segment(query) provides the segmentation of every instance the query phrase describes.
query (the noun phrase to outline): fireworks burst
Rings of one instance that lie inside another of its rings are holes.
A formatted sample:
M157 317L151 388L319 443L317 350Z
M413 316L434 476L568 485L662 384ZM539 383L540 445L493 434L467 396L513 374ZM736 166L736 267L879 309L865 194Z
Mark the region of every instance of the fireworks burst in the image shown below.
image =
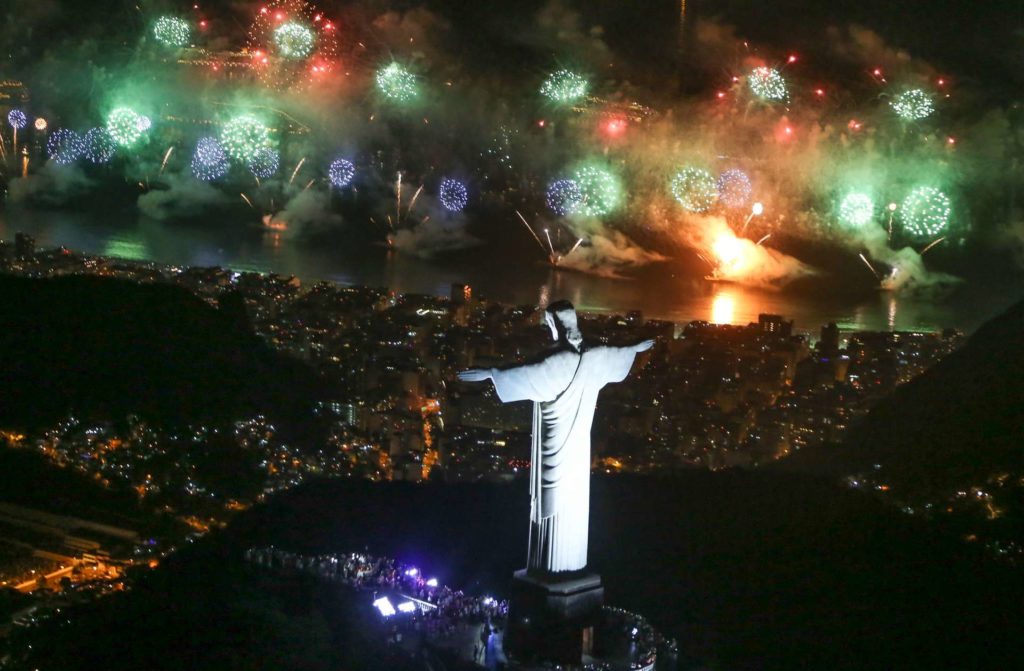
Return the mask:
M346 187L350 184L355 174L355 165L347 159L340 158L333 161L330 165L328 171L329 180L332 186L339 189Z
M393 102L401 104L407 103L418 97L418 88L415 75L397 62L392 62L378 71L376 75L376 85L379 92L387 99Z
M547 189L546 200L548 208L558 216L564 216L576 213L584 203L584 195L578 183L572 179L560 179L551 183Z
M410 202L407 213L412 211L415 205L418 198L424 187L423 185L419 185L421 186L415 191L413 196ZM428 216L424 221L430 217Z
M501 125L491 140L488 146L483 153L499 163L504 169L512 169L512 156L514 143L514 139L520 132L516 129Z
M752 70L747 79L750 90L757 98L768 101L775 102L785 101L789 97L785 80L776 69L765 67L757 67Z
M280 155L278 151L270 147L259 147L247 164L251 173L258 179L268 179L278 172L280 161Z
M921 89L911 89L899 94L891 101L890 105L898 116L905 121L917 121L929 117L934 111L934 104L931 96Z
M253 56L253 65L258 71L262 80L269 85L282 90L301 84L309 84L334 69L338 61L338 27L313 5L305 0L274 0L259 8L249 31L248 49Z
M745 256L744 243L729 231L723 233L715 239L711 246L711 250L717 262L716 273L729 274L736 272L744 262Z
M465 208L468 202L468 192L466 186L461 182L457 180L449 178L445 178L441 182L439 189L439 199L443 207L451 212L460 212Z
M860 228L868 224L873 220L875 212L875 205L873 200L869 195L859 192L851 192L844 197L839 206L838 215L840 223L851 228Z
M125 148L132 146L143 135L145 123L140 115L128 107L118 107L110 112L107 118L106 129L116 144Z
M545 253L547 253L547 250L537 234L534 230L532 226L528 223L524 216L517 210L515 212L518 217L523 224L527 229L538 244Z
M752 186L748 177L743 171L736 169L728 169L721 173L717 181L718 200L726 206L732 208L742 208L746 206L752 193Z
M711 209L718 195L718 191L716 182L712 175L704 169L693 167L686 167L675 174L670 183L670 190L675 199L688 211L696 213L704 213Z
M221 143L230 158L241 163L249 164L261 150L271 147L270 131L264 124L254 117L249 115L243 115L234 118L224 125L221 134Z
M933 241L920 251L920 255L923 256L930 250L946 240L945 235Z
M764 214L764 205L760 202L755 202L752 206L750 213L747 216L740 230L741 234L745 232L753 218Z
M589 85L588 79L579 74L563 68L550 74L541 85L540 93L554 102L560 104L568 104L578 101L586 95Z
M571 255L584 243L584 238L578 238L574 245L568 252L563 255L556 250L551 237L549 229L545 228L543 232L548 245L546 246L532 226L520 212L516 210L516 215L526 228L543 252L547 255L549 263L553 266L558 266L562 260Z
M584 196L575 212L587 217L600 217L608 214L620 205L624 195L621 183L617 175L606 168L592 164L582 165L572 176Z
M157 175L162 175L168 161L174 149L173 145L169 147L164 155L160 168Z
M181 18L169 16L162 16L156 20L153 26L153 33L156 40L165 46L181 48L189 45L191 38L191 27L189 23Z
M274 40L277 47L277 51L282 57L290 59L300 59L308 57L312 52L315 44L316 38L312 30L297 22L292 21L282 24L274 30Z
M289 179L288 184L291 185L294 181L297 175L304 164L306 160L306 157L302 157L298 162L293 170Z
M903 226L906 231L913 236L922 238L933 237L948 227L951 210L951 202L949 198L936 188L928 186L922 186L914 189L903 202L900 212Z
M859 253L859 257L872 273L877 280L882 279L874 267L865 256L863 253Z
M88 130L84 137L84 154L86 159L95 164L104 164L109 162L113 157L116 151L116 144L113 138L105 128L99 127Z
M23 129L27 124L27 117L23 111L17 109L13 109L8 112L7 119L9 124L13 129L18 130Z
M212 181L227 175L230 166L227 153L217 138L206 137L199 140L191 161L191 170L196 179L204 181Z
M70 129L60 128L50 135L47 141L47 148L48 156L56 163L60 165L70 165L80 158L85 151L85 143L81 136Z

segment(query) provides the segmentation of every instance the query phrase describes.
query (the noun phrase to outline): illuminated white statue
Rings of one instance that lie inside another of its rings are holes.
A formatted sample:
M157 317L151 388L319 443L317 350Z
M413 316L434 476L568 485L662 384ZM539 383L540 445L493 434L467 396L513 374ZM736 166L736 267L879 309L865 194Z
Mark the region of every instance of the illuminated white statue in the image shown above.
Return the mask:
M606 384L621 381L628 375L636 354L650 349L654 341L649 340L627 347L587 346L582 340L573 306L565 300L549 306L543 315L558 346L536 361L501 369L471 369L458 374L463 382L477 382L492 379L501 402L534 401L532 438L531 493L531 522L528 571L552 573L583 570L586 566L589 522L590 434L598 393Z

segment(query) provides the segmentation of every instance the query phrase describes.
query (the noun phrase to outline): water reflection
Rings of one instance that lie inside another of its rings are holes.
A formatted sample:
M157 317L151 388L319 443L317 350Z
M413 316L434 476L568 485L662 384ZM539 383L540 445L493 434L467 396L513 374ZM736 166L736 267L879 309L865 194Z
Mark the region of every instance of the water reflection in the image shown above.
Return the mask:
M547 283L541 285L539 292L537 304L541 308L546 308L551 303L550 294L550 285Z
M107 256L139 261L149 259L151 256L145 242L140 239L118 239L112 238L107 241L104 249L103 254Z
M263 238L265 246L273 250L276 250L280 248L282 244L282 237L280 233L276 231L269 231L265 233Z
M816 333L824 323L835 322L844 330L919 330L951 326L969 330L1010 305L1017 296L1011 288L1000 290L966 285L953 299L940 301L872 291L858 296L834 295L825 287L816 295L766 291L727 283L704 282L705 268L687 268L681 258L640 271L634 279L610 279L550 268L546 263L525 260L504 245L484 245L465 253L434 260L418 259L366 240L353 239L351 232L339 232L335 237L311 242L239 222L209 222L202 225L139 220L131 213L0 211L0 238L10 241L18 230L35 236L41 248L64 245L77 251L165 263L228 267L235 270L296 274L305 281L326 279L341 284L392 288L396 291L448 295L452 284L471 284L474 295L517 304L547 303L561 298L569 299L582 310L623 313L638 308L647 317L683 323L696 319L735 324L756 322L758 313L775 313L794 320L797 331Z
M715 295L711 305L710 322L718 324L733 324L735 317L735 306L736 300L733 292L721 291Z

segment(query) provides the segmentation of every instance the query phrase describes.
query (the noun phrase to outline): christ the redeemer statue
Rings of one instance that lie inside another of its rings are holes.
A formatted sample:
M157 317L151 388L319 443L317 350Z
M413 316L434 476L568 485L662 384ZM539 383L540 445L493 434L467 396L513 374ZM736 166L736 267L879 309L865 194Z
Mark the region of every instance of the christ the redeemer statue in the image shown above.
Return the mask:
M477 382L492 379L501 402L534 401L532 441L531 486L531 524L527 567L530 573L559 573L583 570L587 564L591 451L590 446L591 427L599 391L608 383L620 382L628 375L636 354L650 349L654 341L648 340L626 347L588 346L582 340L573 306L566 300L549 305L544 315L557 346L537 361L507 368L471 369L458 374L462 382Z

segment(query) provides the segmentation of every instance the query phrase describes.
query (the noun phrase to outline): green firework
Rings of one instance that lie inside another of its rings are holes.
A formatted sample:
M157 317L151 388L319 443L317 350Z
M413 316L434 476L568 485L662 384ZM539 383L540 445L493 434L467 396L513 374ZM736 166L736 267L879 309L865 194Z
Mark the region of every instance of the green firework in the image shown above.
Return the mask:
M860 192L850 192L841 200L838 211L838 217L841 224L851 228L860 228L871 222L874 218L875 206L873 199L867 194Z
M387 99L397 103L407 103L418 97L418 89L416 76L397 62L393 62L377 71L376 83L378 91Z
M934 104L931 96L921 89L911 89L897 95L890 103L892 108L900 118L906 121L917 121L929 117L934 111Z
M589 217L598 217L606 215L618 207L623 199L623 189L618 176L606 168L598 165L590 164L585 164L574 172L573 178L577 184L582 195L582 200L574 212Z
M173 47L184 47L189 45L191 37L191 27L189 23L181 18L169 16L162 16L156 20L153 27L153 31L155 39L166 46Z
M714 204L717 198L718 192L716 180L709 172L701 168L691 167L686 167L677 172L673 177L670 183L670 190L675 199L688 211L698 213L708 212Z
M554 102L561 104L567 104L577 101L586 95L589 85L588 79L577 73L566 69L562 69L552 73L545 79L540 88L540 93Z
M225 150L233 160L247 164L254 160L261 150L272 145L269 129L255 117L248 115L243 115L231 119L223 128L221 134L221 142Z
M923 238L935 236L948 227L951 211L951 201L946 195L936 188L928 186L921 186L912 190L903 202L900 212L903 228L912 236Z
M132 109L125 107L119 107L110 112L107 118L106 129L113 141L123 147L130 147L143 135L143 126L142 117Z
M751 92L757 97L763 100L778 102L786 100L788 96L786 81L776 69L765 67L757 67L752 70L747 79Z
M281 25L274 30L274 39L280 56L291 59L299 59L308 57L313 51L315 44L315 34L307 27L295 22L290 21Z

